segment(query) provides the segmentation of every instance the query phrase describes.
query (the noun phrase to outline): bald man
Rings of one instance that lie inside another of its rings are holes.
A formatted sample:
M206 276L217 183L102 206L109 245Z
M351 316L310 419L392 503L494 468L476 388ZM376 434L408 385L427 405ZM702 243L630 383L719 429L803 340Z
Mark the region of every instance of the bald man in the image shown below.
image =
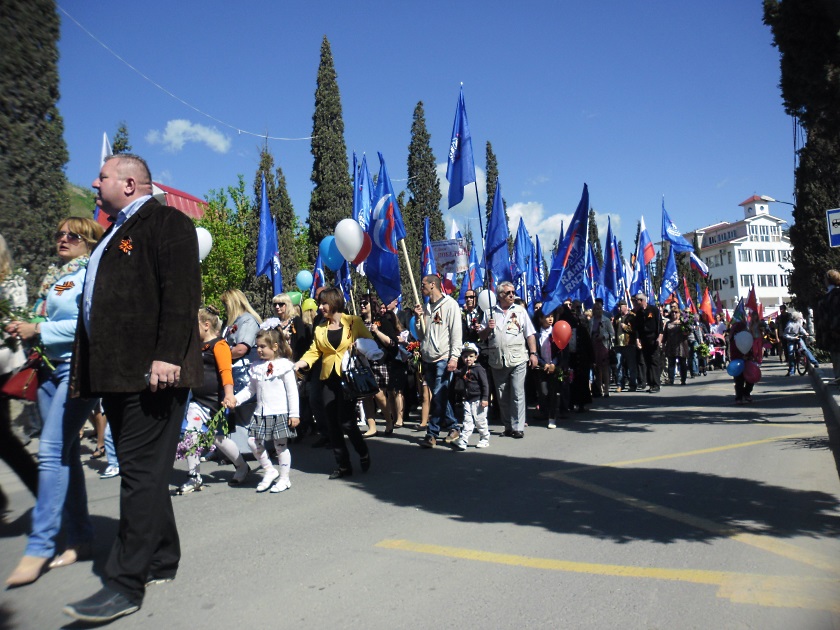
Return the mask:
M152 196L152 177L144 160L136 155L120 154L107 159L92 185L97 191L96 202L114 221L90 257L76 337L71 378L71 396L100 397L110 424L120 462L121 475L119 532L104 570L104 587L92 596L64 607L64 612L74 618L93 623L106 622L137 611L142 604L146 583L174 580L180 560L179 540L169 492L169 480L190 387L202 385L202 363L197 318L200 303L201 283L196 232L191 220L177 209L159 204Z

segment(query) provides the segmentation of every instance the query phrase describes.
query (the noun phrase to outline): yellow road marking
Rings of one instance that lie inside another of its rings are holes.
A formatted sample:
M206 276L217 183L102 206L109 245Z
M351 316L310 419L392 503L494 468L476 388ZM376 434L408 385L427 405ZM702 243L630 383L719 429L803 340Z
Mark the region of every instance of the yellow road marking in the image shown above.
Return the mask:
M814 436L819 434L810 431L806 433L799 433L773 437L757 440L695 450L636 459L632 460L626 460L595 465L588 465L561 471L566 474L571 474L606 467L619 467L696 455L712 453L769 443L786 439Z
M707 519L691 515L591 483L580 480L558 471L541 473L542 475L583 490L617 501L626 505L724 537L752 546L788 559L834 573L840 572L840 567L826 560L824 556L779 540L746 532L734 526L724 526Z
M768 576L756 574L703 570L687 570L588 563L488 552L470 549L416 543L405 540L386 539L375 545L381 548L481 562L536 569L609 576L655 579L718 586L717 596L738 603L747 603L770 607L805 608L840 613L840 580L778 576Z

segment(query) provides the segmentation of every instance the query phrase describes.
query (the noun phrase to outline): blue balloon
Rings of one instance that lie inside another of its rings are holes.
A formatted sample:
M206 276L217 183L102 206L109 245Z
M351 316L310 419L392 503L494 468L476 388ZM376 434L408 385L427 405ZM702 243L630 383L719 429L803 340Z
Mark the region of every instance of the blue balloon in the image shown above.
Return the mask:
M745 362L741 359L736 359L731 361L727 367L727 372L731 377L736 377L742 374L744 370L745 366Z
M311 272L307 270L302 270L297 273L296 278L296 284L301 293L310 289L314 280L313 276Z
M323 238L319 246L319 250L321 255L322 261L327 267L333 271L337 271L344 263L344 259L337 246L334 236L329 235Z
M415 339L419 339L417 332L416 325L416 316L412 316L410 320L409 321L409 329L411 334Z

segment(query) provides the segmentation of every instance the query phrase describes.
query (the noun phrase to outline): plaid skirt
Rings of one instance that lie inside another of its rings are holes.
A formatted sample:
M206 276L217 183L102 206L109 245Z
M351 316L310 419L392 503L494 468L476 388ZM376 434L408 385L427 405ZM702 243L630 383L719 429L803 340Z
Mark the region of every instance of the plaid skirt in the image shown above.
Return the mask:
M285 439L297 437L296 429L289 425L289 418L288 414L262 416L254 414L248 428L248 432L249 436L263 441Z
M389 367L387 361L369 361L370 366L375 378L376 378L377 384L380 390L384 390L389 389L390 378Z

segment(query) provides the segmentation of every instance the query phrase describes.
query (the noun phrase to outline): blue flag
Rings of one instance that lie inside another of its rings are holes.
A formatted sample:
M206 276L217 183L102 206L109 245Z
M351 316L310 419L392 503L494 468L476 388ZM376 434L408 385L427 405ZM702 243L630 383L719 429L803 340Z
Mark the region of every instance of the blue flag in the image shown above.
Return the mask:
M667 241L671 243L671 247L675 249L675 253L690 252L694 251L693 245L686 240L668 215L664 205L664 197L662 203L662 235L663 241Z
M659 295L659 303L664 304L677 290L679 283L679 277L675 260L674 246L669 248L669 254L663 276L662 284Z
M341 288L344 294L345 302L349 303L351 299L352 283L349 264L346 260L335 272L336 282L336 286Z
M363 231L367 231L370 221L372 209L372 205L373 187L370 172L366 160L366 155L363 154L362 163L357 167L356 162L356 156L354 151L353 157L354 169L354 193L352 214L352 218L358 222Z
M429 217L425 217L424 222L423 240L422 244L421 259L421 269L423 276L430 275L437 275L437 270L434 255L432 251L430 235L430 222Z
M544 291L546 299L543 305L544 312L549 313L555 310L568 298L577 299L584 284L586 273L589 198L588 187L584 184L582 195L578 206L563 239L559 243L557 252L553 259Z
M531 304L532 298L528 291L528 287L533 284L533 247L529 234L521 216L514 243L514 256L512 273L515 281L517 295L527 303Z
M446 178L449 183L448 201L449 209L463 200L465 186L476 181L473 153L470 131L466 112L463 91L461 86L448 155Z
M316 296L316 291L321 287L325 286L326 280L322 260L320 252L316 259L313 275L313 282L310 289L310 297L314 299Z
M545 271L543 262L544 258L539 236L540 235L535 235L536 243L533 268L534 266L535 300L542 301L542 293L545 282Z
M505 220L505 212L502 199L500 182L497 178L495 193L490 220L488 225L485 243L485 264L491 276L492 287L502 281L511 281L510 258L508 248L508 227Z
M465 303L465 294L468 289L473 289L477 294L483 285L483 275L481 267L478 260L477 251L472 240L470 243L470 252L468 269L462 281L458 302L462 307Z
M260 223L256 261L256 273L258 278L263 275L267 276L272 282L275 295L283 292L283 281L280 265L277 238L277 233L274 219L270 212L266 186L265 175L263 175L261 194Z
M619 269L620 265L619 261L618 250L615 242L615 238L611 228L611 222L608 216L608 227L606 241L606 255L601 275L601 281L605 311L610 312L614 309L619 297L620 290L619 285L620 274Z
M379 152L380 169L375 192L373 197L376 202L371 214L371 221L368 229L372 242L371 252L365 263L365 272L382 300L387 304L399 297L401 293L400 275L397 242L405 237L406 233L396 196L394 192L383 156Z

